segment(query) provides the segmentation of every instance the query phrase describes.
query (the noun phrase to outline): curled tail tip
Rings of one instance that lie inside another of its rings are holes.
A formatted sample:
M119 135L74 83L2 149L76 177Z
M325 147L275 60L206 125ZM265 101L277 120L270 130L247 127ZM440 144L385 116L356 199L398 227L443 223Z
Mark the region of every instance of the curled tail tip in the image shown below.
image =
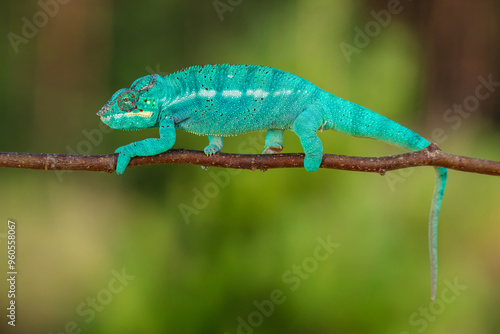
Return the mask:
M437 260L437 252L431 250L431 298L430 296L431 301L435 299L437 290L437 275L438 271Z
M447 168L436 167L436 182L429 221L429 248L430 254L431 276L431 301L435 300L437 288L438 258L437 253L437 245L438 223L440 209L443 196L447 180Z
M431 301L435 300L437 289L437 267L431 269L431 294L430 299Z

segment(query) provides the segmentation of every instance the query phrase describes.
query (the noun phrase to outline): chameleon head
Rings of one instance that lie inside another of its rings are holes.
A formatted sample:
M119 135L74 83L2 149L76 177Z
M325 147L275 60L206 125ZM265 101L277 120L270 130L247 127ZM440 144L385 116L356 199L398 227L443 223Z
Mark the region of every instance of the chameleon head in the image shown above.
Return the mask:
M105 124L114 129L131 130L142 129L152 127L157 123L158 117L164 97L162 90L164 86L162 77L156 74L143 77L135 81L129 89L121 89L116 92L97 114Z

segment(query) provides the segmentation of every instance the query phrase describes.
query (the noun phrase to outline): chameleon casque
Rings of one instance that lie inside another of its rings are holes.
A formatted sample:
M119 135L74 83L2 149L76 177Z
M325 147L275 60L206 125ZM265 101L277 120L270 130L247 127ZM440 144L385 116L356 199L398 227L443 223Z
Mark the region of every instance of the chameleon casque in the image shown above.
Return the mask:
M176 142L176 128L208 137L209 143L203 151L209 156L221 151L223 146L223 137L252 131L267 130L263 154L280 153L283 148L283 135L285 130L292 130L299 137L305 153L304 168L311 173L319 169L324 149L316 131L330 129L353 136L377 139L413 151L427 148L431 143L418 134L383 116L356 104L332 95L302 78L278 69L254 65L206 65L190 67L163 77L155 74L139 78L127 89L119 89L97 114L105 124L114 129L135 130L150 128L159 128L159 138L150 138L120 147L114 152L119 153L116 170L119 175L123 173L132 157L155 155L169 150ZM435 298L437 277L437 235L438 217L447 177L446 168L436 167L436 181L429 221L429 242L431 269L431 299Z

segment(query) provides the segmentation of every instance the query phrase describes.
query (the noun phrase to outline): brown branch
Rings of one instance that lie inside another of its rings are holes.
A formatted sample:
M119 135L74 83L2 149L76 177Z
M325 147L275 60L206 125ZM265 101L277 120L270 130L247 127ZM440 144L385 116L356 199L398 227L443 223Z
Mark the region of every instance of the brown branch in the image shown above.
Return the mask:
M383 175L386 171L419 166L437 166L467 172L500 176L500 162L472 158L445 153L440 151L435 143L422 150L404 154L382 157L357 157L328 154L324 155L321 167L325 168L366 172L375 172ZM201 151L197 151L181 149L174 149L156 156L144 157L136 157L131 160L129 167L157 164L185 164L256 170L265 170L273 168L292 168L303 167L303 154L254 155L219 153L213 156L207 156ZM48 170L68 170L114 172L117 158L117 154L100 155L77 155L34 153L0 153L0 167Z

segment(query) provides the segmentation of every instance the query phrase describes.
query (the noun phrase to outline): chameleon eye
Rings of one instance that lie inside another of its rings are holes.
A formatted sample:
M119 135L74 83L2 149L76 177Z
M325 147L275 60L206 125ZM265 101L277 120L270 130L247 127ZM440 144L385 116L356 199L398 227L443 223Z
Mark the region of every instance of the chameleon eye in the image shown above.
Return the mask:
M119 98L117 102L118 106L121 111L126 113L131 112L137 108L136 101L137 99L136 94L129 92L124 92L123 97Z

